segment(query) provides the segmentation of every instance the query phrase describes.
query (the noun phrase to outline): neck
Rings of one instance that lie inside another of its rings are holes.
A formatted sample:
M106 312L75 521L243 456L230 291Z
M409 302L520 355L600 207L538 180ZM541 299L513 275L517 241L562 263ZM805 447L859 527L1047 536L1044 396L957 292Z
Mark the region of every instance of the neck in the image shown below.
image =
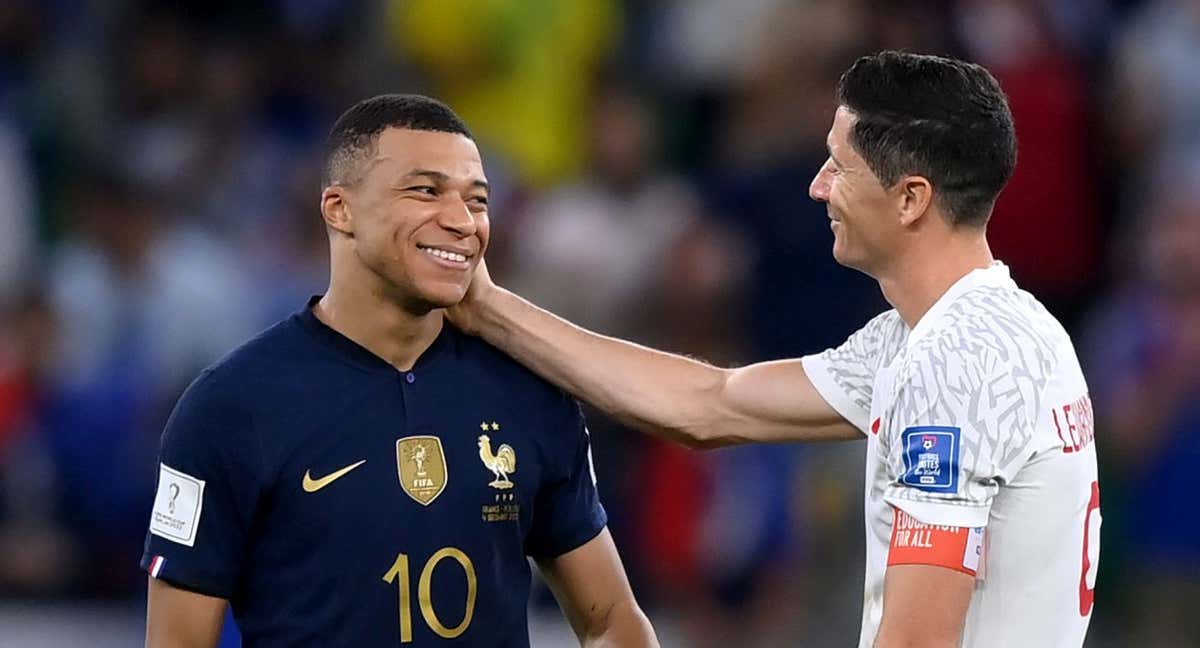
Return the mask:
M995 261L983 234L952 234L949 242L943 240L925 249L912 249L877 278L885 298L898 312L910 329L914 327L930 308L959 280L975 269L985 269Z
M443 310L437 309L421 312L414 312L400 303L384 289L379 278L374 276L356 281L339 280L347 277L333 269L329 289L313 309L314 315L328 326L386 361L400 371L409 371L438 336L443 326Z

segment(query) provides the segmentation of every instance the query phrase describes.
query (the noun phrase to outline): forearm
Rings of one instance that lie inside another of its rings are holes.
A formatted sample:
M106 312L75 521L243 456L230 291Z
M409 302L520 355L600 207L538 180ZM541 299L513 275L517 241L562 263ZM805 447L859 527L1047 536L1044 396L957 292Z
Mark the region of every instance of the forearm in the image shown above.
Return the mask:
M649 620L636 603L631 600L617 605L610 610L602 627L596 628L594 632L581 638L583 646L587 648L655 648L660 645Z
M498 289L479 314L478 334L557 386L587 401L627 424L689 445L703 445L714 436L720 420L719 397L728 375L725 370L688 358L658 351L628 342L589 332L531 304L513 293Z

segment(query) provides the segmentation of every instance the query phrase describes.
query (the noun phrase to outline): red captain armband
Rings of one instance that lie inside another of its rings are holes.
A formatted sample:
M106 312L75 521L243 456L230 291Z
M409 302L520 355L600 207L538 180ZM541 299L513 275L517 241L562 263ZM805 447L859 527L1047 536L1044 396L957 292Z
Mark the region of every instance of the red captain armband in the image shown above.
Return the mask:
M887 566L913 564L939 566L975 576L979 569L983 551L984 528L977 528L933 525L920 522L901 509L894 507L894 520Z

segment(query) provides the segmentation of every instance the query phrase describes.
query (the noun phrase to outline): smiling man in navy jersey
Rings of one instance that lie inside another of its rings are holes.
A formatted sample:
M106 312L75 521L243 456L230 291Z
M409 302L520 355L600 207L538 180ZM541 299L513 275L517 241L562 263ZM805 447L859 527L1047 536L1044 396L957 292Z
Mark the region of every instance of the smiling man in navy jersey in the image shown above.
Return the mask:
M443 309L461 300L488 242L488 187L478 151L467 128L448 106L414 95L385 95L360 102L339 119L331 133L320 208L332 243L329 292L203 372L180 399L163 435L159 482L141 566L150 573L147 646L215 646L227 604L231 605L247 646L528 646L529 557L535 558L583 645L657 646L652 628L634 600L597 497L584 424L577 403L480 340L465 336L443 320Z

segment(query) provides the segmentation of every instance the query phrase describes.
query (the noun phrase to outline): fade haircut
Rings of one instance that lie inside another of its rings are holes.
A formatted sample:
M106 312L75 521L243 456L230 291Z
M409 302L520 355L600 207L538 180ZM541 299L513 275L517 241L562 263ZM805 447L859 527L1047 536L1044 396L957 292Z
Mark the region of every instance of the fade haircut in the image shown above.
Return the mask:
M360 180L358 166L376 153L379 135L387 128L396 128L459 134L474 139L463 120L447 105L433 98L415 94L385 94L366 99L354 105L341 115L332 128L327 140L325 164L322 176L322 186L327 187L335 183L352 184Z
M984 227L1000 192L1010 177L1016 164L1017 148L1015 130L1008 102L996 79L980 65L943 57L886 51L858 59L840 78L837 89L837 101L857 116L849 141L885 187L892 187L906 175L921 175L930 181L943 211L954 225Z

